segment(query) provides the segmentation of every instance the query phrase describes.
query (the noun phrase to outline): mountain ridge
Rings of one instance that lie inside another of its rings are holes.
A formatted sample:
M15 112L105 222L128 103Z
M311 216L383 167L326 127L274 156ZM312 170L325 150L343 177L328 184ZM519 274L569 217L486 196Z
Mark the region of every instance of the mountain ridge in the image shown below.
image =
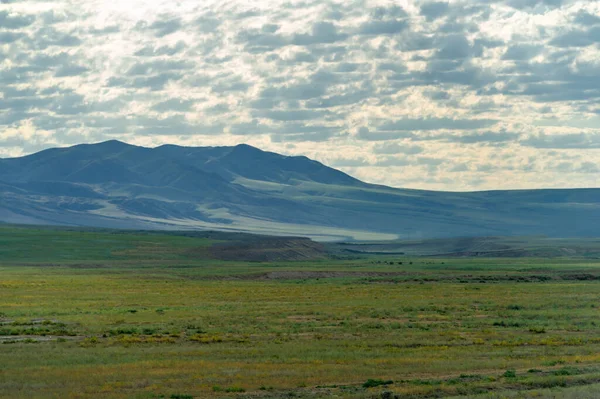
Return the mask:
M466 192L434 191L395 188L367 183L304 156L286 156L247 145L211 147L188 147L167 145L147 149L112 139L105 142L50 149L22 157L0 159L0 221L104 227L160 229L210 229L284 235L301 235L324 240L347 239L420 238L495 235L520 235L541 234L566 237L597 235L600 222L600 189L589 188L579 189L496 190Z

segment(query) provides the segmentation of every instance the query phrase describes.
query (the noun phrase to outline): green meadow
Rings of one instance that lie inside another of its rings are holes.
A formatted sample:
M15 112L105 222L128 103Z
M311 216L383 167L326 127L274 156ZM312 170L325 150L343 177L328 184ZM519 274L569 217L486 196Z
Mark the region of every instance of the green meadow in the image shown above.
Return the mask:
M427 398L450 397L495 398L591 398L600 396L600 260L556 258L450 259L395 256L372 256L289 262L230 262L212 258L209 249L216 240L155 233L4 227L0 229L0 397L5 398L264 398Z

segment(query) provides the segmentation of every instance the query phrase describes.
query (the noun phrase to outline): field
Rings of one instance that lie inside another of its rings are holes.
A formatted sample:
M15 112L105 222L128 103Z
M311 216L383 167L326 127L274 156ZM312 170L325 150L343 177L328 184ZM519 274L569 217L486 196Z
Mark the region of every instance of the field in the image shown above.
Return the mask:
M545 397L591 398L600 396L600 260L587 258L451 258L387 255L296 261L257 262L220 260L209 249L222 244L223 238L181 236L177 235L0 227L0 397L5 398L257 398L430 398L439 397L514 398Z

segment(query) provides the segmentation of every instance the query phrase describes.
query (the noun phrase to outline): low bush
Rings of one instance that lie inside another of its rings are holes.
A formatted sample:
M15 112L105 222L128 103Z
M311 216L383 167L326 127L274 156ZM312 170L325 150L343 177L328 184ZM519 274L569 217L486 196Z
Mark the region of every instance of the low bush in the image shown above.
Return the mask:
M503 377L508 378L516 378L516 371L514 370L507 370L503 375Z
M386 381L378 379L369 379L362 385L364 389L365 388L370 388L387 385L393 384L393 381L390 380Z
M537 334L541 334L546 333L546 331L544 327L530 327L529 330L529 332Z

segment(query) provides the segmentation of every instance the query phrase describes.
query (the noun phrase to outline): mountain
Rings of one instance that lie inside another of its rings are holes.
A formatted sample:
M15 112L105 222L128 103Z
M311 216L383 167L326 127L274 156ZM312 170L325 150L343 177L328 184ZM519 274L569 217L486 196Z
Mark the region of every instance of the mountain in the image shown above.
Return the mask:
M51 149L20 158L0 159L0 222L144 229L208 229L284 235L301 235L323 240L344 239L375 239L518 235L545 235L553 237L599 236L600 230L600 189L492 191L463 193L400 189L368 184L306 157L285 156L244 145L229 147L183 147L168 145L155 148L138 147L117 141Z

